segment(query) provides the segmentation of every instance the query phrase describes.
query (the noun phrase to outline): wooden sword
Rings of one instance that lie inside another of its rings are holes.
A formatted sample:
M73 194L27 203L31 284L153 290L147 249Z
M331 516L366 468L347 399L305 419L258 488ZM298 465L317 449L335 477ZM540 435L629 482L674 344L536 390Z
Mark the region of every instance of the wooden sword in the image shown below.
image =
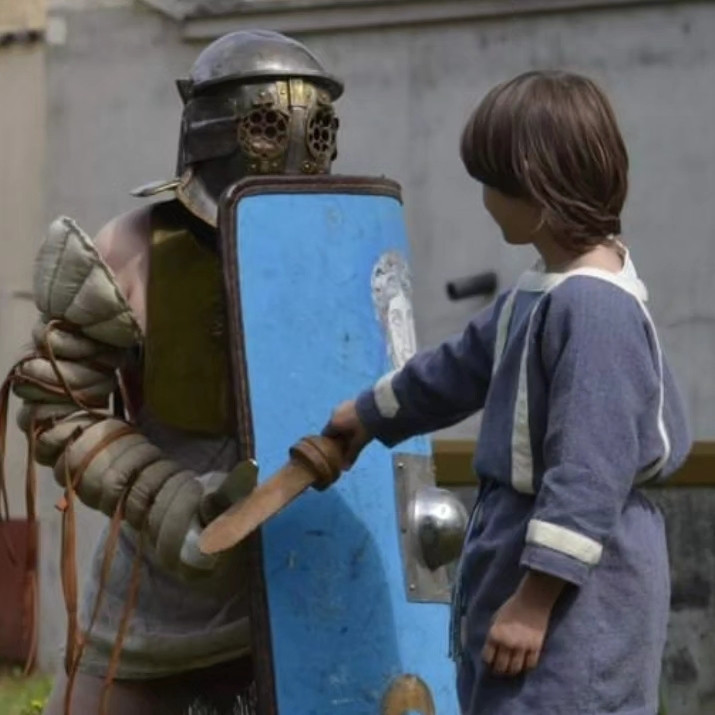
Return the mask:
M334 483L340 475L343 457L341 443L334 439L324 436L310 436L302 439L289 450L289 461L267 480L258 486L243 500L235 504L205 527L199 538L199 548L202 553L209 555L229 549L241 541L294 500L309 487L322 491Z

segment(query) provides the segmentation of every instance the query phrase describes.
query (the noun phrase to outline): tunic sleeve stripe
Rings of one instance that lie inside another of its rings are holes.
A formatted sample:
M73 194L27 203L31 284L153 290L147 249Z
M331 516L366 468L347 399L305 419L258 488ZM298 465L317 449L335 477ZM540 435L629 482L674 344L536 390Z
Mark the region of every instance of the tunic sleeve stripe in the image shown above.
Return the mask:
M664 410L665 402L665 393L663 355L655 324L647 308L643 302L639 301L641 307L647 320L655 344L657 355L659 375L659 402L657 419L658 429L663 445L663 455L652 466L637 476L636 483L641 484L646 482L658 476L670 457L672 448L670 439L665 422Z
M664 409L665 397L663 355L655 324L645 303L647 299L647 291L641 281L621 280L618 276L595 269L584 268L573 272L569 275L588 275L605 280L621 288L632 295L637 301L645 316L655 345L660 383L660 390L657 423L658 430L663 446L663 452L660 458L652 465L636 477L636 484L643 484L658 476L670 457L671 451L671 443L664 417Z
M511 447L512 461L511 465L512 473L511 481L514 489L520 493L535 494L533 458L531 440L531 431L529 409L528 380L528 371L527 367L534 317L545 296L542 296L537 302L530 315L521 357L514 411Z
M398 371L394 371L385 375L378 381L373 390L376 406L380 416L386 419L391 419L395 417L400 409L400 405L392 385L392 380Z
M519 370L513 420L511 447L511 484L517 492L531 494L535 492L533 460L529 419L529 405L527 365L533 319L544 297L567 279L578 276L586 276L603 280L620 288L635 298L644 313L654 340L660 381L660 392L657 419L657 427L663 446L663 452L659 459L647 469L635 477L636 484L642 484L658 477L670 457L671 444L664 417L665 394L663 356L655 325L645 304L647 289L637 277L628 257L622 276L594 268L582 268L557 276L529 271L517 285L519 289L545 291L533 308L529 320ZM498 329L494 368L495 372L508 335L508 323L513 303L504 306Z
M518 287L509 294L504 303L498 319L493 362L493 375L497 371L504 351L508 335L511 318L513 313L515 300Z
M562 526L539 520L534 519L529 522L527 530L526 543L545 547L564 554L590 566L596 565L601 559L603 548L599 542Z

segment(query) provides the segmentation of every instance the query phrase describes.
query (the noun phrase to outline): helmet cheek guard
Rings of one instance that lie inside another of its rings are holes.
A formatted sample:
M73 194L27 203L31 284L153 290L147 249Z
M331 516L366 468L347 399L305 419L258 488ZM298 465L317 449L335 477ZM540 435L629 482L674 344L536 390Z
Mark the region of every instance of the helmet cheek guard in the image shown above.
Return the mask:
M236 127L239 117L234 101L228 98L206 97L196 97L187 101L182 119L181 136L181 164L187 165L228 156L234 153L238 147Z

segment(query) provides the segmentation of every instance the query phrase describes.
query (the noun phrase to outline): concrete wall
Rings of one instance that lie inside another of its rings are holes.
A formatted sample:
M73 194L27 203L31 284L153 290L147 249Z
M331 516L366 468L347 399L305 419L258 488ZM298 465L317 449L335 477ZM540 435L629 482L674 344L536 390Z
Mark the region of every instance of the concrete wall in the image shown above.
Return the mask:
M338 105L343 125L337 171L388 175L403 182L412 241L418 330L422 344L433 344L462 326L478 302L449 303L443 285L451 278L493 268L505 285L533 260L531 254L505 246L480 204L479 188L465 175L458 158L458 135L468 112L493 84L531 67L564 67L590 74L603 83L616 105L632 157L632 190L625 217L625 235L644 278L653 288L652 308L675 369L687 395L698 438L712 438L715 427L715 284L710 276L715 265L715 211L711 199L715 189L715 144L711 129L715 108L715 45L715 4L682 2L676 7L584 12L309 37L305 39L346 84L346 94ZM187 70L200 47L180 43L175 26L154 14L129 6L61 13L54 19L58 44L50 49L48 121L49 125L47 218L68 212L92 233L113 215L133 205L126 192L134 185L173 171L180 107L172 81ZM698 492L659 497L670 518L676 596L667 667L672 714L689 715L710 712L715 674L708 665L715 656L715 639L707 632L715 612L710 596L713 552L710 506L715 500ZM57 518L50 508L57 494L49 485L42 494L45 511L42 661L49 665L63 629L56 569ZM82 556L88 556L100 518L83 513ZM453 436L473 436L473 423L450 431Z
M44 46L35 43L27 45L15 44L0 49L0 95L3 99L0 114L0 251L0 371L4 376L15 361L21 357L23 348L29 338L29 328L37 317L31 298L31 264L43 230L45 135L45 79ZM23 439L15 434L8 439L6 467L13 515L24 515L24 480L20 477L24 472L25 448Z

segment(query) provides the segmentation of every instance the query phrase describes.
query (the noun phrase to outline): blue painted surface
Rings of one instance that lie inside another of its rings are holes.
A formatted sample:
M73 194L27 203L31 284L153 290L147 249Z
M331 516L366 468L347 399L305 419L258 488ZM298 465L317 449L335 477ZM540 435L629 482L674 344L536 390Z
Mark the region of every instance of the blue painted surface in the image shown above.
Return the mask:
M325 493L308 492L262 528L279 711L283 715L366 715L379 712L380 699L394 676L404 673L420 675L431 687L439 715L457 714L453 665L448 658L448 607L443 604L412 604L406 598L399 544L391 453L377 444L368 448L355 468ZM407 241L401 204L392 198L356 195L292 195L260 195L243 199L237 207L239 271L257 457L262 482L286 461L288 448L303 435L320 432L333 406L368 386L390 368L384 336L371 301L370 278L374 263L387 251L407 252ZM427 453L430 445L423 438L402 445L399 451Z

